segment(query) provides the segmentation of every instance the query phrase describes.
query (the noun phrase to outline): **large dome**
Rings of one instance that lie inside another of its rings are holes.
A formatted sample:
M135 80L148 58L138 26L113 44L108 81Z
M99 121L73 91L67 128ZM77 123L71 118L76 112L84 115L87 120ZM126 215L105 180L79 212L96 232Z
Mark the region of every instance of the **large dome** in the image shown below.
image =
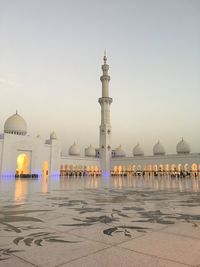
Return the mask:
M139 142L133 149L133 156L144 156L144 151L140 145Z
M117 148L116 148L115 152L115 156L118 157L125 157L126 155L124 150L123 150L121 145Z
M80 155L80 149L78 145L74 142L74 143L69 149L69 155L78 156Z
M190 147L188 143L182 138L182 140L178 142L178 143L176 147L176 152L179 154L186 154L190 153L191 149L190 151Z
M96 152L95 148L91 145L89 147L85 148L85 156L91 157L95 157L96 156Z
M163 146L160 142L159 140L154 146L153 149L153 154L156 155L165 155L165 150Z
M9 117L6 121L4 125L4 133L14 134L21 135L26 135L27 131L27 125L25 120L16 112L17 113Z

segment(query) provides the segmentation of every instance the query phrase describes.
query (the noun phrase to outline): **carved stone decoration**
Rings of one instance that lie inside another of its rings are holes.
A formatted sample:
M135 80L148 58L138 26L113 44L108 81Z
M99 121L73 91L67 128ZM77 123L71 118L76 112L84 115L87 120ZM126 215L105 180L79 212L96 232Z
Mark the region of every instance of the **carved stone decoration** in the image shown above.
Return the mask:
M109 151L111 148L111 146L109 145L107 147Z
M104 146L102 144L101 148L104 149Z
M100 77L100 80L103 81L108 81L109 83L110 79L110 76L106 75L104 75Z
M98 102L101 104L106 103L111 104L113 100L111 99L113 98L107 97L103 97L99 98Z
M109 135L111 132L111 130L109 128L107 132Z

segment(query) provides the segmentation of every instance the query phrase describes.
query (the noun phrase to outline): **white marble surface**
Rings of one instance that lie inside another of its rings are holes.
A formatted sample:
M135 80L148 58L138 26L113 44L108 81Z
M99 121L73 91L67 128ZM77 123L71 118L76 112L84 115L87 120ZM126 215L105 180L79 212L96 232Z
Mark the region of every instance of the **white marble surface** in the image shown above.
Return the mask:
M23 180L19 183L13 179L0 179L0 266L28 266L92 266L131 266L140 267L151 266L167 266L171 267L188 266L200 266L200 204L199 189L200 180L196 178L196 184L189 187L183 185L190 184L184 180L174 179L172 188L167 183L170 178L163 177L151 178L134 177L128 178L129 183L123 178L96 178L92 177L76 178L61 177L63 178L51 178L32 181ZM154 186L162 179L165 185L162 189Z

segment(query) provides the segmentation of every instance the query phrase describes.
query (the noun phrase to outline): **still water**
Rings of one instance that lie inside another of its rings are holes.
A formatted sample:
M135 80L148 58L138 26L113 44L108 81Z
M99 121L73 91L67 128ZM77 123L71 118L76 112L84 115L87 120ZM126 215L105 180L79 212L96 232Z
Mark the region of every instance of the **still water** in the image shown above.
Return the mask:
M82 177L45 177L37 179L22 179L8 178L8 177L0 179L0 200L4 202L7 201L13 201L18 203L22 202L31 201L31 197L35 197L35 194L40 193L45 194L49 194L53 191L70 191L94 189L101 189L105 188L122 190L129 189L142 191L143 190L156 191L179 192L196 193L200 192L200 177L179 178L165 177L161 176L155 177L150 177Z
M148 250L144 252L149 256L152 252L152 248L158 244L155 256L160 256L160 250L163 254L162 259L174 255L172 265L161 264L164 266L174 266L175 262L191 263L190 266L196 266L199 261L199 247L200 211L200 177L179 178L163 176L151 177L139 177L44 177L36 180L28 179L0 178L0 266L25 266L24 262L29 262L35 266L60 266L75 259L80 259L80 255L85 257L97 250L101 251L105 249L105 245L130 244L130 248L139 242L138 248L144 256L143 248L149 243ZM102 264L101 260L99 266L123 266L118 264L110 265L113 260ZM124 255L124 247L120 254L118 249L112 258ZM75 266L96 266L96 260L91 264L80 264ZM187 257L188 252L191 253L188 261L183 262L183 255ZM26 260L20 264L15 262L20 259ZM126 254L121 262L130 258ZM158 266L157 261L148 266ZM142 263L136 266L147 266ZM12 254L17 254L17 258ZM134 262L134 258L129 266ZM182 252L177 253L178 249ZM195 257L196 261L192 261Z

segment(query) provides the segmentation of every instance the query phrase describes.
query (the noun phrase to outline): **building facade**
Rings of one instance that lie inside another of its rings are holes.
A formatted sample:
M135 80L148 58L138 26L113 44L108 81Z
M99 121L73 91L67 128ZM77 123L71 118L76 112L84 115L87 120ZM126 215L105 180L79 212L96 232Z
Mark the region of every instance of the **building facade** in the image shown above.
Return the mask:
M112 130L110 116L110 107L112 100L109 95L109 87L110 77L108 73L109 69L106 54L104 54L102 69L103 73L100 79L102 83L102 97L98 99L101 109L101 120L99 130L99 147L95 148L91 145L84 150L84 155L81 154L80 147L75 143L69 148L68 152L62 151L60 142L54 132L51 133L49 139L45 140L39 136L34 137L27 135L27 123L17 112L6 120L4 127L4 131L0 136L0 176L10 176L26 174L36 174L40 176L49 175L53 176L56 175L107 175L131 175L138 172L157 173L177 173L184 172L199 175L200 171L200 153L191 153L189 144L183 139L177 144L176 149L177 154L166 155L164 146L159 141L153 146L153 156L145 156L143 148L138 143L133 149L133 157L126 157L126 154L121 145L115 149L112 148Z

